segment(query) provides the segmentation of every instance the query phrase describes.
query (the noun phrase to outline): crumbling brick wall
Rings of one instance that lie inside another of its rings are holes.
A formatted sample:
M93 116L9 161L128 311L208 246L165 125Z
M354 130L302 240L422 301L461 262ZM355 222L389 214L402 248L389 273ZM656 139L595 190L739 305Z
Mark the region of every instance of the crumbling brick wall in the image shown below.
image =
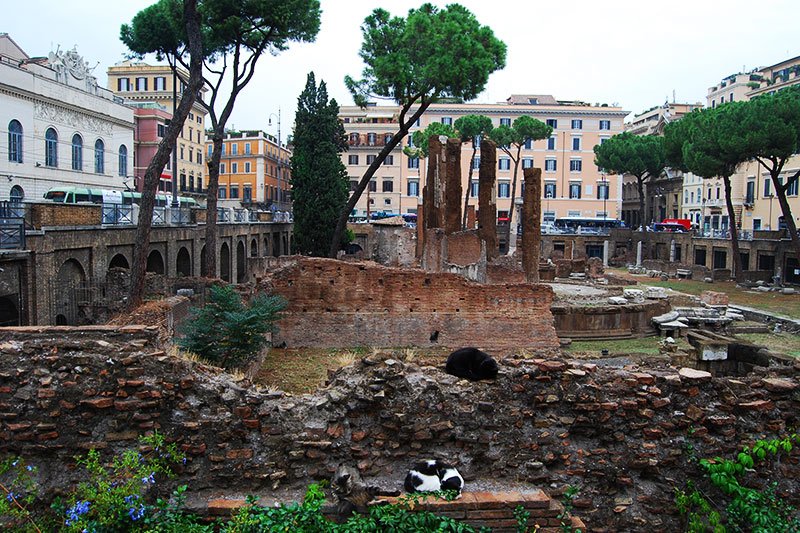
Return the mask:
M266 282L272 291L285 297L290 303L280 323L276 342L285 341L289 346L346 347L369 346L428 346L434 343L449 347L476 346L499 349L529 348L544 351L557 349L558 343L550 307L554 294L550 286L523 284L488 285L471 282L456 274L430 273L415 269L387 268L372 264L360 264L324 259L298 259L294 264L275 271Z
M188 484L193 492L213 487L215 494L266 493L275 487L300 488L315 480L328 479L340 461L357 465L366 477L400 487L405 469L419 459L435 456L454 462L466 479L466 490L475 490L474 479L533 488L581 486L575 509L590 529L603 528L614 531L677 531L679 526L673 503L674 488L700 478L698 465L688 460L690 444L696 457L731 456L760 437L784 435L800 423L799 365L773 368L736 379L683 376L672 368L639 372L557 360L521 359L502 361L497 381L470 383L446 374L440 368L393 360L366 360L336 372L327 388L303 397L245 387L211 368L167 355L155 343L155 330L142 327L38 328L0 328L0 453L21 454L39 469L37 480L47 489L61 489L81 478L73 456L94 447L107 455L135 445L137 435L156 429L176 441L189 458L174 483ZM778 481L777 492L800 504L800 448L775 463L764 465L763 478Z

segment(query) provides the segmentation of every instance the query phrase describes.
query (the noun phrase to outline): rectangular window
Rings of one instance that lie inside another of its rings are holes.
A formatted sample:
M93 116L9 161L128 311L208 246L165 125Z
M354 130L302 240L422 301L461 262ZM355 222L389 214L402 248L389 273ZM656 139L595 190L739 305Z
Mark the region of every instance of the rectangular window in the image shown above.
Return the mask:
M165 124L158 124L157 127L157 136L160 138L164 137L166 133L167 128ZM211 148L210 146L209 149Z
M369 182L368 187L369 192L377 192L377 183L374 179Z
M198 150L197 153L197 162L198 164L202 164L202 151Z
M610 130L610 120L600 120L599 123L599 129L602 130Z
M546 119L546 125L549 126L554 129L557 129L557 119Z
M511 159L503 157L505 158L499 158L499 170L510 170L510 160Z
M236 143L232 143L231 146L231 155L238 155L238 144ZM191 127L190 129L190 135L191 133Z
M220 186L218 189L218 198L221 199L226 199L226 187L224 186Z
M580 199L581 197L581 184L579 183L572 183L569 185L570 191L570 199Z
M387 205L391 205L392 201L391 198L384 198L384 204Z
M533 166L533 158L523 158L522 161L522 167L523 169L532 168Z
M368 133L367 136L367 142L369 146L374 146L376 143L377 137L375 133Z
M555 213L555 211L544 211L543 214L543 221L546 222L554 222L556 218Z
M557 137L553 136L547 139L547 150L556 150L556 138Z
M359 156L356 154L352 154L348 155L348 164L351 165L358 165L359 163Z
M393 192L393 181L389 180L384 180L382 183L382 192L386 193L389 192Z
M180 160L184 160L185 156L184 155L184 146L180 146L179 157Z
M116 81L118 81L118 91L130 91L130 79L128 78L120 78Z
M157 91L165 91L166 89L166 78L164 77L155 77L154 80L154 89ZM193 115L188 118L193 119Z
M251 171L251 162L245 162L244 165L244 169L245 173L250 173Z
M609 183L600 183L597 187L597 199L602 199L609 200Z
M582 120L580 119L573 119L571 122L571 129L578 129L578 130L582 129Z
M251 145L249 142L244 144L244 152L246 155L250 155L251 153Z
M225 156L226 154L226 145L223 143L221 146L221 156Z
M221 174L225 174L226 166L225 168L225 163L220 163L220 168L219 173Z
M498 198L510 198L510 184L507 182L498 182Z
M580 217L581 215L581 211L577 210L569 210L568 212L568 216L571 217Z
M139 91L147 91L148 84L147 81L148 81L146 77L137 77L136 80L136 90Z
M572 140L572 150L575 151L580 151L581 149L581 138L579 137L573 137Z
M239 194L238 185L231 184L230 187L230 197L231 199L235 199L239 198Z
M189 162L193 162L193 150L189 149L188 152L188 158Z
M798 179L795 179L788 183L787 191L786 192L787 196L797 196L798 194Z
M441 119L441 123L445 125L449 125L452 126L453 121L452 117L442 117Z
M393 155L389 154L391 155L387 155L383 163L383 165L392 165L394 164L393 159Z
M376 159L376 155L367 155L366 158L366 163L367 165L371 165L375 160Z
M414 180L412 181L408 181L407 186L407 196L414 197L419 197L419 182Z
M761 219L754 219L753 222L753 230L756 231L761 230L761 223L762 223Z
M480 166L480 158L481 157L477 156L473 159L472 164L472 169L475 170L479 170Z
M253 185L247 184L243 186L243 199L246 203L252 200L252 186Z
M407 161L407 168L412 169L419 169L419 158L415 157L409 157Z
M511 126L511 118L501 118L500 121L500 125L503 126Z
M570 160L570 171L577 172L582 171L582 160L576 159L572 159L574 160Z
M526 138L524 142L524 148L530 150L532 147L532 141L530 138Z
M746 193L745 204L754 204L755 188L755 181L748 181L746 187Z
M350 192L354 192L357 189L358 185L358 181L356 180L350 180L349 183L349 190Z
M734 100L734 94L732 91L729 96L729 102L733 102Z
M545 183L544 188L544 197L547 199L556 198L556 182L548 182L550 183Z
M557 170L557 160L555 159L546 159L545 162L545 171L554 172Z
M473 198L477 198L479 194L479 182L477 181L472 181L471 184L471 189L470 193Z
M207 147L208 155L208 156L210 159L213 151L213 145L209 144Z
M771 178L767 177L764 182L764 194L763 194L765 198L771 197Z

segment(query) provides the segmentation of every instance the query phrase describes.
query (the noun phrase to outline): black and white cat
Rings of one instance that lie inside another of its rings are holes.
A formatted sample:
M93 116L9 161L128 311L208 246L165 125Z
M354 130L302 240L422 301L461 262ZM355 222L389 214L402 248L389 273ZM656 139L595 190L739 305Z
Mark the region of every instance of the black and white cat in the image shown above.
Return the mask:
M363 513L368 512L368 506L385 502L376 497L381 496L397 496L401 493L396 490L384 490L379 487L367 485L363 480L358 470L347 465L341 464L333 475L331 482L331 491L337 503L337 513L341 519L345 519L354 512Z
M498 373L498 366L495 360L483 351L473 347L467 347L452 352L448 357L446 365L446 372L452 375L474 381L485 379L495 379Z
M404 488L408 493L417 492L432 492L442 490L456 490L460 498L464 483L463 478L453 466L438 460L427 460L416 464L409 471L405 479Z

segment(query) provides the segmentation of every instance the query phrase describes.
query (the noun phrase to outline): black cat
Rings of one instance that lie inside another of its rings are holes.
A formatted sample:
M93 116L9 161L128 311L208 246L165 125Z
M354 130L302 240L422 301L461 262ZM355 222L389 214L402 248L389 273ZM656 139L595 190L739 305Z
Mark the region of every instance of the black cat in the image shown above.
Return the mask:
M475 381L485 379L495 379L498 373L498 365L494 359L484 352L476 348L468 347L453 351L448 357L446 365L446 372L453 375Z

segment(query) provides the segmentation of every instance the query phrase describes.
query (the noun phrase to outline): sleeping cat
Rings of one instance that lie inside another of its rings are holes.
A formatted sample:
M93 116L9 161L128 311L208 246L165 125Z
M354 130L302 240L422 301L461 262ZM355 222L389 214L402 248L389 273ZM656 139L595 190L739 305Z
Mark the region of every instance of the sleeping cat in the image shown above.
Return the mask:
M357 469L341 464L333 475L331 482L331 491L337 503L337 513L340 518L347 518L355 511L359 513L367 513L369 505L383 503L375 496L398 496L400 491L387 491L375 486L368 486L363 480Z
M495 379L498 373L498 366L494 359L484 352L474 347L467 347L452 352L448 357L446 365L446 372L453 375L475 381L483 379Z
M427 460L414 465L405 478L404 487L407 492L431 492L441 490L453 490L458 492L457 498L460 498L464 482L462 477L454 467L441 461L435 460Z

